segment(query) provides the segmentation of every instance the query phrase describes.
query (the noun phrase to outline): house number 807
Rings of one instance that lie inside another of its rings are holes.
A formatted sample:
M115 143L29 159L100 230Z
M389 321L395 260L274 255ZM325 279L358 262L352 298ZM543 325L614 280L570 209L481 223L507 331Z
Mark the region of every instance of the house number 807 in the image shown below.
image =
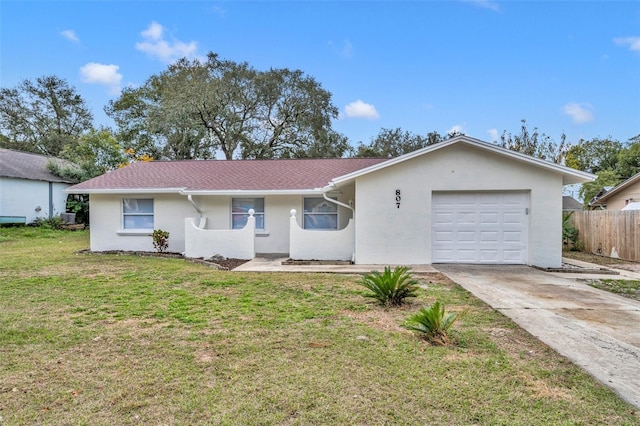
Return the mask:
M398 188L395 192L395 197L396 205L398 209L400 208L401 196L401 192Z

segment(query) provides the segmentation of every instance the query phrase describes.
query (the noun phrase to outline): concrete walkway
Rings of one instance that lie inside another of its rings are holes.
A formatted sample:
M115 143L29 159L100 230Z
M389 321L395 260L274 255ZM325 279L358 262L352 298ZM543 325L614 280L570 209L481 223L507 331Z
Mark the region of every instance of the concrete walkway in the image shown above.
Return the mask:
M602 383L610 387L624 399L640 409L640 302L593 288L576 280L576 278L607 278L636 279L639 274L620 271L621 276L550 273L524 266L446 265L437 265L437 269L495 309L504 314L530 333L586 371Z
M283 265L282 262L287 260L289 257L267 256L259 256L252 260L232 270L235 272L281 272L334 273L353 274L361 274L368 273L374 270L382 271L385 265L354 265L350 264L340 265L326 265L318 264L304 265L300 264L288 265ZM430 265L403 265L409 266L414 274L422 274L437 273L438 271ZM393 267L396 265L389 265Z

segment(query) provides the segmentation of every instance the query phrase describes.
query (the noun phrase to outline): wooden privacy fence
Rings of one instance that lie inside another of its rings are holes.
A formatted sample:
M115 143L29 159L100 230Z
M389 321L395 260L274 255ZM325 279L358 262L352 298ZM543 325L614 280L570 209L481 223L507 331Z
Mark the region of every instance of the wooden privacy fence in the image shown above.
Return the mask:
M640 261L640 211L615 211L600 210L596 211L576 211L572 216L572 223L578 231L577 238L583 243L585 252L634 261Z

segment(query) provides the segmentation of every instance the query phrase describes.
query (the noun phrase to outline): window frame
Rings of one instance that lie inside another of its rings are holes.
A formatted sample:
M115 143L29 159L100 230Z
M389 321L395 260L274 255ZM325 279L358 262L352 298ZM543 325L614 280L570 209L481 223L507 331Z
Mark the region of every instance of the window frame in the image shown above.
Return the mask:
M155 228L155 202L154 198L146 198L142 197L138 198L134 197L122 198L121 205L121 218L122 224L121 229L125 232L132 232L141 231L147 233L151 233ZM138 211L126 212L127 200L135 201L136 203L139 201L151 201L151 212ZM150 217L151 221L151 226L141 227L127 227L127 217Z
M317 197L311 196L309 197L303 197L302 210L302 227L307 230L332 231L340 229L339 216L339 208L338 204L328 201L323 197ZM315 216L322 215L330 216L335 216L335 227L320 228L314 227L308 227L306 218L311 216ZM306 200L321 200L325 201L335 207L335 211L327 212L315 212L309 211L305 208ZM331 199L337 201L337 197L328 197Z
M251 209L255 210L253 215L256 219L256 231L265 231L266 227L265 216L265 197L232 197L231 200L230 210L231 212L231 219L230 228L234 230L243 229L246 225L246 220L241 227L236 227L235 224L234 217L249 217L248 210ZM234 200L252 200L249 207L246 208L246 211L240 211L234 212ZM256 207L255 200L261 200L262 208L260 212Z

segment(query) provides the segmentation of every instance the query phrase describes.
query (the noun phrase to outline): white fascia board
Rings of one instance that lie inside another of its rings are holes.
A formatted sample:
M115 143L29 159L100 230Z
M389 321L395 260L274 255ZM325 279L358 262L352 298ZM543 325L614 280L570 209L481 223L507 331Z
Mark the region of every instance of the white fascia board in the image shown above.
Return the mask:
M420 149L366 168L341 176L337 177L332 180L332 184L339 184L347 182L361 176L408 160L449 146L458 143L463 143L507 157L549 170L563 175L563 184L578 183L591 181L595 180L596 176L591 174L533 157L501 147L497 145L466 136L460 136L425 147Z
M322 194L322 190L318 189L311 189L307 190L181 190L180 195L210 195L233 196L256 196L279 195L315 195Z
M76 190L72 189L65 189L64 192L71 194L157 194L180 193L183 188L160 188L156 189L148 188L127 188L125 189L86 189L84 190L80 189Z

